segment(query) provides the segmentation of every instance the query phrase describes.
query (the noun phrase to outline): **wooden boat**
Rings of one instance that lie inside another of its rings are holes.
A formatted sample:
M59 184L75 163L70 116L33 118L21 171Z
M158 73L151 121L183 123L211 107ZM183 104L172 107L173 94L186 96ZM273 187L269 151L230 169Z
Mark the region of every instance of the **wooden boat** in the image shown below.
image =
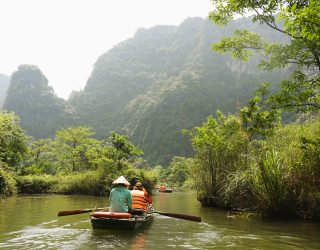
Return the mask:
M171 193L172 193L173 190L171 190L173 189L167 186L163 185L157 188L158 192Z
M145 211L144 213L138 212L137 214L133 213L133 215L129 213L118 213L102 211L103 212L99 211L100 212L92 212L90 215L93 230L94 229L118 229L131 230L140 228L145 225L150 224L148 223L152 220L153 216L151 212L146 213Z
M164 190L159 189L158 192L171 193L172 193L172 189L171 188L167 188Z

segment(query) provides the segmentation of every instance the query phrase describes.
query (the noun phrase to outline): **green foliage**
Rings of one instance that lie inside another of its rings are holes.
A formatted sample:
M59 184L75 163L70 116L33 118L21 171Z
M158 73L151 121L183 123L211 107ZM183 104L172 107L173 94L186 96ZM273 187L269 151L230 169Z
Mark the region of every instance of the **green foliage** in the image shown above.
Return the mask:
M144 188L146 189L148 193L152 193L153 190L157 182L157 176L153 171L149 170L138 169L131 167L130 167L124 171L123 174L129 182L133 185L138 181L138 180L143 183Z
M281 82L281 91L276 93L269 98L269 103L272 108L281 108L285 109L289 111L297 111L306 112L316 110L318 110L320 106L319 104L320 98L319 91L320 83L319 79L312 79L301 71L296 71L292 74L290 79Z
M17 178L17 182L18 191L24 193L51 193L53 192L71 194L79 194L104 195L110 191L112 186L112 181L120 174L126 175L129 170L134 174L130 174L145 182L145 184L151 191L156 182L155 176L144 169L135 169L133 165L135 157L142 153L140 149L130 142L126 136L120 136L114 132L110 138L110 142L106 142L91 138L94 134L90 128L84 127L72 127L58 130L54 139L42 139L32 142L30 150L20 174ZM119 160L121 164L121 168L118 167Z
M112 132L110 137L109 138L110 143L111 142L112 146L114 149L111 156L117 163L117 171L121 171L126 161L135 157L143 154L143 151L138 147L133 144L129 141L127 136L122 136L114 132Z
M229 174L226 183L222 191L225 194L224 199L233 199L235 193L252 202L245 204L239 202L233 202L235 206L257 209L268 215L277 216L298 216L304 218L312 218L318 220L319 202L319 182L320 178L319 167L319 153L318 146L320 134L319 117L315 120L304 124L294 124L276 128L274 134L264 142L253 141L249 146L250 163L247 169L235 171Z
M246 1L213 0L215 9L210 14L210 19L219 24L226 25L236 14L252 13L251 21L266 25L290 38L285 44L268 43L249 31L236 31L232 37L226 38L212 47L217 51L224 53L229 52L235 57L245 60L256 51L267 59L261 61L260 66L266 70L272 70L276 68L290 67L291 73L289 77L281 82L280 90L270 95L268 86L261 86L260 94L252 98L246 107L241 110L241 117L244 123L244 127L250 140L255 133L269 137L265 143L252 141L246 155L251 157L248 167L229 174L223 193L228 197L236 190L241 190L253 195L256 202L265 213L279 214L287 212L292 215L294 213L302 217L319 218L316 214L319 209L319 187L318 183L320 178L318 169L319 163L318 122L311 124L286 126L285 128L276 128L278 114L273 110L278 109L307 112L314 110L319 110L320 65L319 14L320 5L319 1ZM253 148L255 143L259 144L259 148ZM277 23L277 20L284 23Z
M121 136L115 133L109 138L110 141L106 142L92 138L94 133L90 128L81 126L82 127L71 127L59 130L54 139L42 139L32 142L30 151L24 167L21 173L25 175L28 174L52 174L63 173L68 174L74 172L81 172L91 170L95 170L107 174L125 170L131 164L135 164L135 157L141 154L142 150L130 142L126 136Z
M230 53L232 54L234 58L238 58L245 61L248 61L249 57L253 55L252 49L253 50L259 50L263 49L264 45L259 35L248 30L240 30L236 29L232 38L222 38L220 42L217 43L212 46L214 50L220 53Z
M139 30L133 38L123 43L99 57L84 90L73 94L68 104L72 106L74 119L77 123L92 127L100 139L110 131L115 131L120 134L130 135L132 142L143 149L147 161L153 165L168 165L174 155L187 156L192 155L193 151L187 137L179 132L183 129L190 129L200 124L218 108L225 112L234 112L243 105L257 86L258 80L269 81L273 79L281 80L281 73L265 73L256 68L253 63L242 63L217 54L213 54L208 52L212 39L217 40L240 26L249 26L253 33L262 34L271 40L275 40L274 35L270 30L260 28L256 25L252 25L245 19L238 20L222 29L201 18L189 18L179 26L159 26L148 29ZM257 35L253 35L246 42L252 42Z
M18 117L12 113L1 112L0 115L0 161L7 164L15 170L19 169L21 161L23 160L24 156L27 152L28 148L27 141L28 143L28 138L20 126L19 121L20 121Z
M285 109L291 111L300 111L307 112L311 110L319 110L320 106L319 97L320 78L319 74L320 70L320 53L319 12L320 6L319 1L314 0L310 1L290 1L286 0L278 1L257 1L255 2L247 0L236 1L228 0L213 0L215 10L211 12L209 18L216 23L225 25L236 15L250 13L252 21L269 26L276 31L286 35L290 39L286 43L279 44L263 42L258 36L247 31L236 31L232 37L225 38L220 42L213 46L216 51L225 53L229 52L234 56L241 59L247 60L248 56L252 55L252 50L257 51L267 58L260 63L260 66L267 70L282 67L290 67L292 73L288 80L284 80L281 84L281 89L273 95L268 101L271 108L276 109ZM283 21L283 25L276 20Z
M84 127L72 127L57 131L56 136L57 137L53 144L57 157L58 163L61 168L60 171L66 171L72 172L91 169L93 167L89 160L87 156L88 149L98 146L102 143L97 140L90 137L95 134L93 133L90 128Z
M282 4L280 10L280 14L278 20L284 20L284 30L294 37L300 37L304 38L308 40L318 40L319 42L320 36L319 26L320 20L319 13L320 9L320 5L319 1L315 0L311 0L309 1L302 1L292 2L291 4L287 5Z
M53 140L51 139L40 139L31 143L29 153L24 163L23 169L21 170L21 174L25 175L40 174L49 174L53 175L57 173L58 165L56 159L56 152L54 151Z
M301 137L301 147L303 150L303 160L309 162L309 165L311 169L315 170L317 171L312 171L313 177L314 177L316 181L320 176L320 170L317 170L318 167L320 163L320 137L312 138Z
M210 116L207 121L201 127L197 127L188 132L192 137L192 143L196 154L195 161L196 173L193 173L197 189L200 195L200 199L206 196L212 196L215 203L219 202L220 189L224 186L225 179L228 174L236 169L240 166L244 164L243 161L242 155L244 155L246 150L246 137L241 128L241 123L239 118L233 115L224 116L221 112L218 112L218 118L217 120Z
M257 192L256 197L257 197L261 207L268 213L275 214L283 214L287 211L286 194L286 190L285 169L283 165L283 162L279 155L276 151L272 150L273 151L267 151L264 159L261 159L259 163L260 175L260 179L259 183L255 183L254 187L256 192Z
M266 108L266 104L264 102L265 97L268 93L267 91L268 85L263 85L256 93L254 97L249 100L247 106L244 106L240 111L240 115L242 122L245 133L246 132L248 140L252 140L254 137L261 136L267 136L272 134L275 127L279 126L280 116L279 117L280 112L276 110L272 109L271 110Z
M158 171L157 176L159 176L159 181L163 183L167 183L174 186L175 187L182 187L185 183L190 177L190 167L191 169L193 163L193 159L189 158L181 157L176 157L178 156L172 158L172 160L168 167L164 168L158 166L158 168L154 171Z
M318 211L320 211L319 195L320 191L319 187L320 173L319 169L320 159L319 155L320 135L319 115L303 124L295 124L280 126L259 126L259 129L247 130L251 125L246 127L240 117L218 113L218 120L211 117L201 127L197 127L190 131L186 131L191 135L194 148L196 152L194 162L189 169L191 178L195 181L198 197L203 205L251 210L259 212L266 216L277 216L286 217L295 216L319 220ZM247 113L247 117L252 118L256 115L256 111ZM252 136L248 141L248 132ZM269 123L261 121L262 125ZM272 128L272 133L268 130Z
M224 25L231 21L236 15L245 15L251 11L252 16L251 17L252 21L261 23L266 22L274 24L275 19L274 15L277 13L278 9L277 9L279 1L256 1L242 0L238 1L226 0L213 0L213 11L209 15L209 19L220 25Z
M43 174L44 175L33 175L17 176L17 188L19 193L55 193L72 194L95 195L105 195L107 190L110 190L111 185L106 184L111 183L111 179L103 173L96 171L87 171L87 172L65 175L55 175L55 176Z
M36 194L43 193L47 193L52 192L53 186L58 182L58 178L54 176L48 175L27 175L25 176L18 176L17 179L17 188L19 193L32 193Z
M320 136L320 129L319 117L304 124L296 124L288 126L278 130L275 135L268 140L267 144L270 147L274 147L279 153L286 167L286 187L289 193L290 201L290 208L293 212L302 217L320 218L316 215L319 210L319 182L320 178L319 165L319 156L318 143Z
M220 195L221 203L229 208L244 209L255 207L259 204L255 195L253 191L255 184L261 184L255 180L260 173L254 168L239 166L239 168L234 171L229 172L226 177L224 182L220 190Z
M60 193L71 194L94 195L99 195L101 196L106 194L106 190L110 189L110 186L107 185L111 180L106 176L100 172L94 171L87 171L89 172L78 173L70 175L66 175L58 176L59 180L53 188L52 192Z
M13 194L16 193L16 182L13 173L4 167L6 165L0 161L0 198L4 196L8 196Z

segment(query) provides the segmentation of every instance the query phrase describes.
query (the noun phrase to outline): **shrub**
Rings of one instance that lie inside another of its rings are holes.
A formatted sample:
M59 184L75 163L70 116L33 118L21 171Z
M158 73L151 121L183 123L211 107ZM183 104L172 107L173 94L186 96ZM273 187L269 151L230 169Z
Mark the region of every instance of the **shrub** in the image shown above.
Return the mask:
M157 182L157 178L155 174L151 171L144 170L140 169L128 168L123 174L132 185L134 185L138 180L142 182L144 187L150 195L150 192L151 194L154 187Z
M21 193L47 193L51 192L54 186L57 182L57 178L55 176L47 175L28 175L26 176L18 176L17 179L17 184L18 192Z
M87 171L89 172L80 173L69 175L63 176L59 176L59 180L56 184L53 191L57 193L73 194L94 195L105 195L107 188L107 184L105 176L101 173L96 171Z
M16 191L16 182L14 178L14 176L10 171L6 171L0 163L0 197L3 196L8 196L14 194Z

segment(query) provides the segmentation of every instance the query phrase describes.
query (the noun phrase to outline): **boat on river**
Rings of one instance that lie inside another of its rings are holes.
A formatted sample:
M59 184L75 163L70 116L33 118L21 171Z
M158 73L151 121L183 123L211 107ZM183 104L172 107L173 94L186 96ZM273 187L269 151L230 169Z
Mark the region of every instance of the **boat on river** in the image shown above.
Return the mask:
M137 212L132 214L128 213L119 213L103 211L95 211L97 212L92 212L90 215L93 230L94 229L117 229L132 230L140 228L148 224L152 220L153 216L154 215L150 212L146 213L147 212Z
M168 193L172 193L173 189L168 186L168 185L163 184L159 186L158 185L157 191L160 192Z
M158 192L171 193L172 193L172 189L171 188L167 188L163 190L159 189Z

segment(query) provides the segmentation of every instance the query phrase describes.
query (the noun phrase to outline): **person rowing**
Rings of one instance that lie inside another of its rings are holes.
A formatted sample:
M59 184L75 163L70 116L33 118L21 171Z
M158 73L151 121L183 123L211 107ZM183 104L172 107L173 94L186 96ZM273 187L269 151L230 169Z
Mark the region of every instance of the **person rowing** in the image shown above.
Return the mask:
M110 206L109 211L112 212L122 212L126 213L127 212L131 212L132 206L132 197L128 187L131 184L122 176L118 178L112 183L114 186L110 193L109 199L110 203Z

